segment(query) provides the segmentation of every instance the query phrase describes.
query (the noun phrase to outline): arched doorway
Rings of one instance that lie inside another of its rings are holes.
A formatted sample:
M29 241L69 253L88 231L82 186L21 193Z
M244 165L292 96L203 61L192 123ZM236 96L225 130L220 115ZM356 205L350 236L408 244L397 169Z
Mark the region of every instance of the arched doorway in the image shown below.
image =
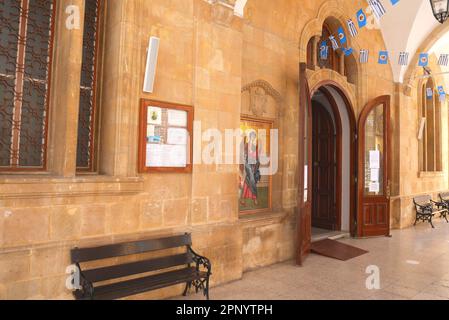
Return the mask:
M354 220L356 201L356 191L355 178L357 169L355 165L356 150L354 146L356 127L355 116L347 96L337 83L331 81L327 81L319 84L311 90L311 115L309 122L311 129L311 138L308 142L311 146L312 167L311 172L312 211L311 228L312 240L318 239L331 233L353 233L355 229Z

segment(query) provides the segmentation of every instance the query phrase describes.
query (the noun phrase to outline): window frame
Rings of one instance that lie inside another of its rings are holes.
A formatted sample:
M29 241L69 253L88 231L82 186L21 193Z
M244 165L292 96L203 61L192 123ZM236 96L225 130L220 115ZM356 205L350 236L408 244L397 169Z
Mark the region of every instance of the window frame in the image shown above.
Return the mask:
M52 85L52 77L54 54L54 43L56 34L57 0L51 0L52 6L50 13L51 21L49 31L50 32L48 50L47 73L47 89L45 93L45 105L43 106L45 111L43 134L42 151L42 166L20 166L20 135L21 125L16 126L13 122L21 123L21 112L23 105L23 100L20 101L20 107L16 106L16 103L13 104L13 114L11 132L11 143L8 147L11 149L10 162L10 166L0 166L0 174L5 173L27 173L34 172L38 173L47 171L48 159L49 123L51 118L50 114L51 110L50 106ZM18 31L17 35L19 39L17 43L18 49L16 55L15 71L14 99L15 101L18 94L16 88L21 85L22 93L25 80L26 44L29 15L23 13L29 11L30 0L21 0L20 5L20 11ZM22 79L17 81L19 73ZM23 66L23 71L20 72L20 66ZM17 145L17 149L14 151L14 145ZM14 156L15 151L17 152L17 156ZM16 163L13 162L16 158Z
M102 0L94 0L98 2L96 27L95 50L94 55L92 91L92 112L90 124L90 144L89 167L78 167L77 162L78 158L76 160L76 174L93 174L98 173L98 164L99 144L100 136L99 132L100 126L100 116L101 86L98 85L98 81L103 70L104 53L100 46L104 40L104 33L102 32L104 28L104 21L106 2ZM78 131L76 142L77 157L78 157L78 150L79 130ZM79 91L81 96L81 79L80 77ZM82 57L81 70L82 71L83 62L84 57ZM81 109L81 104L79 104L79 112ZM83 33L83 45L84 43L84 31ZM78 129L79 127L79 116L78 118ZM85 21L85 15L82 20Z
M423 136L419 142L419 168L420 176L427 174L437 174L443 172L442 145L442 121L441 114L442 104L439 100L439 95L435 87L433 78L430 77L422 82L418 88L419 92L419 108L418 112L419 116L419 124L423 118L426 118ZM427 96L427 89L432 87L433 94L431 100ZM430 150L433 154L431 158L429 158L429 145L431 144L433 150ZM429 142L429 135L431 132L433 139ZM429 122L429 116L432 116L432 122ZM432 109L429 109L430 102L432 105ZM433 164L428 164L431 160Z

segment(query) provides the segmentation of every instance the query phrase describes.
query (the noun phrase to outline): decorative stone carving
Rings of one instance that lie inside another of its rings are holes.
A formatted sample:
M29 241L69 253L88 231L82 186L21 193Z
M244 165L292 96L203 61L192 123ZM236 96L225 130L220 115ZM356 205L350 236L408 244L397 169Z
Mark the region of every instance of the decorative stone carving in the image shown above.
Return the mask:
M258 117L262 117L266 112L266 105L268 100L267 97L266 93L264 89L260 87L254 87L250 89L250 109L253 114Z
M212 7L212 16L214 20L215 21L220 24L228 26L231 24L234 17L234 4L235 0L213 0L211 1Z
M249 110L253 116L258 117L262 117L266 116L270 97L273 99L276 106L278 115L279 115L281 105L283 100L279 92L274 89L267 81L263 80L256 80L242 88L242 93L249 92Z

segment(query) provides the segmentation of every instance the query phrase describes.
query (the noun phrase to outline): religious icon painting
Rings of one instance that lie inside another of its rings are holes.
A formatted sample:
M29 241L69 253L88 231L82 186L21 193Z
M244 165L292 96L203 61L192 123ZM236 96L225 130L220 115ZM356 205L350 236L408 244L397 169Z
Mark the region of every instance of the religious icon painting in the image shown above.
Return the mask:
M239 209L241 214L246 214L271 210L272 204L271 198L272 192L272 177L270 173L271 164L269 160L270 154L270 134L273 127L273 123L269 121L258 120L249 118L242 118L240 127L242 134L242 139L240 148L239 183Z

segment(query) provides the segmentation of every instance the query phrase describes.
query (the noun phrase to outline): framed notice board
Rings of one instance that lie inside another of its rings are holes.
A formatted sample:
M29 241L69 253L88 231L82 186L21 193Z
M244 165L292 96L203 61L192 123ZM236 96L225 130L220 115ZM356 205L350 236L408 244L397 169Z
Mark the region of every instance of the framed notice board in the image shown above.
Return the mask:
M142 99L141 102L139 136L139 173L165 172L192 173L193 151L193 145L192 141L193 133L193 123L194 115L193 107L189 106L157 101Z

